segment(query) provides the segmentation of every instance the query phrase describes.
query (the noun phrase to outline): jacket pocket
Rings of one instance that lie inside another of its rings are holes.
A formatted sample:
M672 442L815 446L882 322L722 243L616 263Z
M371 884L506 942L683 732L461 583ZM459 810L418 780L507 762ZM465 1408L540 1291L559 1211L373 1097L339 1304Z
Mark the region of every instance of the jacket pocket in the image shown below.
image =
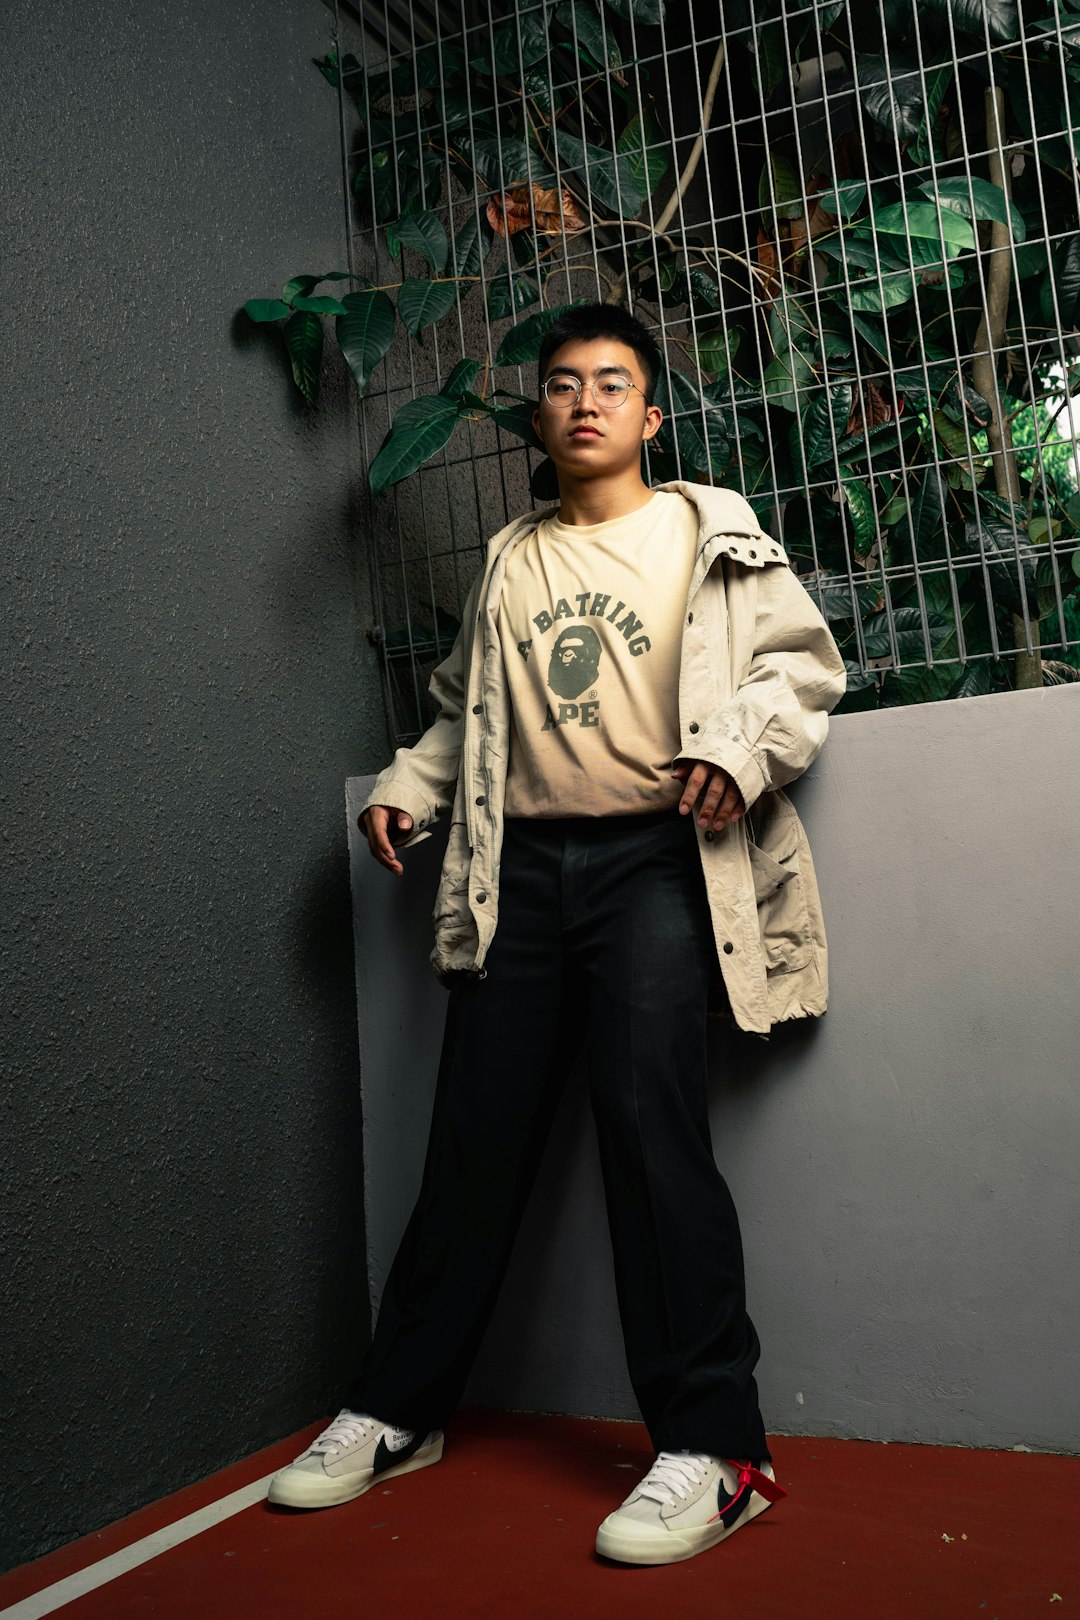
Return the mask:
M768 973L793 972L805 966L813 955L813 937L805 889L799 867L798 850L798 824L793 815L778 806L764 827L748 830L748 847L761 935ZM756 829L760 844L749 836Z

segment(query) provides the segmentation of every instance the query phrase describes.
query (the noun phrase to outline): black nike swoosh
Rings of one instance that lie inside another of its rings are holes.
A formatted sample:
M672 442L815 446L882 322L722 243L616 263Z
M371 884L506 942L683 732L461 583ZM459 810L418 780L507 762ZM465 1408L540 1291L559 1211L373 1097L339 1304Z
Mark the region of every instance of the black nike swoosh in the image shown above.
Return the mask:
M417 1432L409 1443L397 1450L391 1450L386 1444L384 1435L380 1435L373 1461L373 1475L377 1476L388 1468L408 1459L420 1449L427 1436Z
M734 1495L729 1494L721 1482L718 1492L719 1517L725 1528L730 1529L748 1507L752 1493L749 1483L738 1488Z

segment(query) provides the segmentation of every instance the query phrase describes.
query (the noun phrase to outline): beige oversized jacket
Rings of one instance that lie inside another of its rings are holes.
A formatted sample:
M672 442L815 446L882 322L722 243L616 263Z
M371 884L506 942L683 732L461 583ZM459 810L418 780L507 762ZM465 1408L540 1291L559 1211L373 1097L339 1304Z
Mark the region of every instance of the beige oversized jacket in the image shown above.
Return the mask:
M827 1002L827 948L816 880L806 835L791 801L780 789L808 768L825 742L829 712L845 692L845 667L826 622L792 571L783 548L762 531L749 504L735 491L675 480L657 488L681 492L699 511L698 555L687 597L681 660L679 702L682 757L711 761L735 778L749 813L720 833L698 831L699 850L711 908L718 961L734 1021L744 1030L765 1035L777 1021L824 1013ZM428 836L431 824L450 812L451 826L434 913L436 936L431 963L442 981L481 974L497 925L503 800L510 740L510 705L495 617L508 553L552 510L549 506L517 519L490 539L486 563L467 597L460 634L447 658L434 671L428 688L440 707L438 717L413 748L401 748L378 778L367 803L400 807L413 818L414 831L399 849Z

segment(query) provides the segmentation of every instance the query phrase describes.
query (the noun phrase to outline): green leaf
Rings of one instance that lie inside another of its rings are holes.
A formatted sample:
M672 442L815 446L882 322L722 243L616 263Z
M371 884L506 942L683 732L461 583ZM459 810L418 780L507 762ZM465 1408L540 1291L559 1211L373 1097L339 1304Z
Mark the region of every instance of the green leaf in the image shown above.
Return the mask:
M398 296L398 312L403 324L415 336L424 328L431 325L445 315L454 304L457 293L456 285L451 281L435 282L411 277L402 283Z
M469 390L481 368L481 361L466 357L457 363L441 387L439 393L460 403L463 394Z
M537 301L540 295L538 285L526 276L513 277L510 283L502 275L488 286L486 303L489 318L493 320L503 319L509 315L518 313Z
M975 237L970 221L947 206L941 210L932 203L909 200L905 203L890 204L873 209L871 222L874 231L881 234L916 239L928 239L936 245L944 243L947 256L975 247Z
M910 149L911 160L918 165L926 164L934 150L933 137L936 123L946 88L952 81L954 74L952 66L943 66L926 74L925 93L926 113L916 138Z
M769 152L758 178L758 207L762 214L776 214L781 219L798 219L803 210L803 188L794 164L789 161L780 150Z
M536 406L532 403L499 408L492 412L492 419L499 428L520 438L532 448L543 448L532 424L532 416Z
M872 497L866 485L856 480L845 479L841 482L840 487L850 518L854 550L860 558L865 557L872 549L877 537L874 508Z
M577 306L587 300L575 300L574 303L557 306L539 312L513 327L503 338L495 359L495 365L523 365L538 358L544 335L557 319L569 309Z
M895 608L892 616L896 642L896 657L901 664L911 664L922 661L926 654L926 640L930 642L931 648L938 644L954 630L953 619L941 613L930 611L925 614L927 634L924 638L923 612L917 605ZM864 627L864 645L867 658L886 658L893 654L889 632L888 614L882 612L867 620Z
M846 180L837 183L827 191L819 193L816 200L821 209L849 220L857 213L866 195L867 185L864 180Z
M246 302L244 306L244 310L252 321L261 323L284 318L290 314L290 306L280 299L254 299Z
M441 220L431 210L419 214L407 216L396 222L395 229L400 242L420 255L430 264L436 275L440 275L446 264L449 251L449 245L445 228Z
M890 135L902 142L914 141L918 136L924 115L924 92L922 71L910 52L897 49L888 61L880 55L858 54L854 57L860 98L869 117Z
M395 332L395 310L390 298L383 291L356 291L345 295L346 313L338 318L335 327L337 342L361 393L365 391L375 368L389 349Z
M306 274L302 274L293 277L286 283L282 291L282 298L291 308L298 295L306 295L325 278L321 276Z
M853 312L880 313L907 303L914 295L914 278L908 273L891 271L881 277L881 282L867 280L852 284L849 293L849 305Z
M793 466L797 468L809 468L832 455L834 445L841 437L851 411L852 389L847 383L815 392L806 403L799 419L789 428L789 448Z
M616 15L628 20L633 17L636 22L651 25L659 24L666 14L664 0L606 0L609 7Z
M991 42L1002 43L1016 40L1018 31L1018 25L1016 0L921 0L927 12L939 14L959 32L972 36L982 44L988 30Z
M993 676L990 659L982 658L961 666L961 673L954 681L946 695L949 700L989 694L993 689Z
M741 339L741 330L737 327L725 329L699 331L696 349L697 362L701 370L713 375L717 382L727 375Z
M1057 297L1057 310L1063 331L1074 332L1080 325L1080 238L1073 232L1070 237L1063 253L1059 250L1055 253L1053 279ZM1051 320L1053 315L1053 302L1051 298L1048 302ZM1049 288L1049 281L1044 285Z
M457 401L441 395L424 396L408 402L399 410L384 441L369 470L369 484L373 495L381 493L410 474L437 452L451 438L457 419Z
M643 117L639 113L626 125L616 144L616 150L625 160L635 181L646 195L652 195L663 180L669 166L670 143L651 108L646 108Z
M618 69L623 65L618 41L613 30L605 27L600 13L592 0L564 0L554 10L554 21L564 29L570 42L575 42L579 50L583 50L598 68Z
M295 384L310 405L315 406L318 400L324 337L322 322L318 315L305 311L296 311L291 314L282 329Z
M926 470L922 480L911 501L911 528L916 559L926 560L934 555L934 543L943 526L944 494L937 471L933 466Z
M345 304L331 296L322 295L310 297L299 294L293 301L293 309L306 311L316 314L328 314L339 315L344 313Z
M471 65L480 72L488 75L518 77L525 68L538 61L548 52L547 30L543 8L528 12L518 13L490 32L490 40L481 54L471 58Z
M452 250L452 266L454 275L462 277L470 277L478 275L489 254L494 237L483 215L475 215L466 221L454 239Z
M700 394L691 381L681 372L665 367L658 382L656 401L673 428L685 477L687 469L709 476L714 476L725 468L730 458L730 447L726 419L720 408L706 396Z
M504 191L516 184L530 181L542 185L554 185L554 176L544 172L542 160L520 140L483 138L472 141L471 146L464 142L466 153L480 179L492 189Z
M951 209L970 220L973 210L975 218L995 220L1010 226L1016 243L1022 242L1026 234L1026 227L1020 211L1007 197L1002 188L978 176L958 177L926 182L919 189L932 200L935 196L942 209Z
M605 208L627 218L637 214L643 203L643 193L626 158L583 143L576 137L561 129L556 129L555 140L560 159L570 169L579 172L574 176L580 189L585 189Z
M758 93L763 101L767 100L775 89L788 74L789 68L783 21L777 21L752 31L746 41L754 60Z

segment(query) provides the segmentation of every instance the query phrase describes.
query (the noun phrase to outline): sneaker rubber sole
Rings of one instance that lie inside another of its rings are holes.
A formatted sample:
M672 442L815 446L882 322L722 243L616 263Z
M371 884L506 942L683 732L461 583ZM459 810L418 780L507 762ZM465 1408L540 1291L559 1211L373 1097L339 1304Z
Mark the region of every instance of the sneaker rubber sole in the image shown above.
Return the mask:
M427 1446L420 1448L403 1463L382 1470L377 1474L371 1469L361 1469L342 1476L330 1476L307 1473L295 1469L290 1465L275 1475L270 1484L266 1500L275 1505L306 1509L329 1507L355 1499L375 1485L436 1463L442 1458L444 1437L440 1431Z
M765 1497L753 1491L747 1509L728 1527L720 1521L678 1531L657 1531L648 1525L630 1520L619 1521L617 1513L613 1514L600 1525L596 1539L596 1553L614 1561L638 1565L668 1564L686 1560L719 1543L772 1505Z

